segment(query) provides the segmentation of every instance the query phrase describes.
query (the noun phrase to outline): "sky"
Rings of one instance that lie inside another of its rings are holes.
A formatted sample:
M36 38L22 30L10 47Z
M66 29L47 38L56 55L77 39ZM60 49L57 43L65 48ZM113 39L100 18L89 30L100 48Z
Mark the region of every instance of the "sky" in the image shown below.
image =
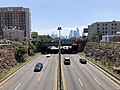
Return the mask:
M42 35L45 34L50 34L54 33L58 34L57 27L62 27L61 35L68 35L70 30L76 30L77 26L78 27L80 31L80 36L82 33L84 28L93 23L96 22L112 21L114 20L119 21L120 19L120 0L0 0L0 7L19 7L30 8L31 18L31 30L37 32Z

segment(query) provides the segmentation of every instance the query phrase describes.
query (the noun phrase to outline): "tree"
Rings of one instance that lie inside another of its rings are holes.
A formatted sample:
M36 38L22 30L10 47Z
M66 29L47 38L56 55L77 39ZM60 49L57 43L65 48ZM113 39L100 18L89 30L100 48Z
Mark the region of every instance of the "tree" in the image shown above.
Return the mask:
M51 41L53 39L48 35L39 35L38 37L38 41L42 41L40 42L45 41Z
M95 32L93 32L92 35L92 39L91 37L92 41L96 42L100 42L100 41L102 38L102 33L99 31Z
M32 32L31 35L32 38L34 39L38 38L38 32Z
M27 54L27 48L24 46L20 46L16 48L16 59L19 63L24 62L25 62L25 58L23 56L26 52Z
M48 35L38 35L38 33L36 32L32 32L31 35L32 39L33 37L32 42L33 43L32 47L33 49L33 44L35 46L33 50L35 51L33 52L39 52L41 49L41 42L51 41L53 39Z
M28 47L28 54L30 55L34 55L34 52L36 52L36 46L31 42L27 43L29 44Z
M19 38L17 37L14 38L15 41L19 41Z
M102 33L99 31L98 30L96 34L98 35L99 43L101 39L102 41Z

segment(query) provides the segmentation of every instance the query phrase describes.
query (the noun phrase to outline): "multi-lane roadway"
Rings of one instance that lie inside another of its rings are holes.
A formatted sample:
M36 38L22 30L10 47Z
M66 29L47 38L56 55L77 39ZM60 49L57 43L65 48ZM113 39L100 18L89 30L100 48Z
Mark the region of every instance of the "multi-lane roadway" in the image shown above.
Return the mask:
M63 65L64 75L65 73L65 78L66 86L67 90L116 90L120 89L118 85L117 85L112 81L109 79L99 71L95 68L89 63L85 64L81 64L79 61L79 59L82 57L76 54L75 56L75 54L69 55L65 54L67 55L62 55L62 58L67 57L69 57L71 61L71 65ZM63 58L62 61L64 60Z
M56 65L58 54L50 54L52 55L48 58L47 59L46 55L41 55L30 63L31 64L28 64L14 76L3 85L0 88L0 90L53 90L53 89L55 90L55 85L57 85L57 82L55 82L56 76ZM62 71L65 73L63 73L65 84L67 90L116 90L120 89L118 85L117 85L112 81L104 75L89 63L85 64L81 64L79 61L80 56L76 54L63 54L62 56L61 54L62 66ZM43 69L39 72L34 72L34 67L38 62L42 62L43 64ZM66 57L70 58L71 64L72 65L64 65L63 60L64 62L64 57Z
M12 78L2 86L1 85L0 90L53 90L54 86L54 81L55 69L56 65L57 55L51 55L51 57L47 58L46 55L42 55L40 56L32 62L24 67L23 69ZM42 62L43 64L43 70L42 68L41 72L34 72L34 68L36 64L37 63L39 62Z

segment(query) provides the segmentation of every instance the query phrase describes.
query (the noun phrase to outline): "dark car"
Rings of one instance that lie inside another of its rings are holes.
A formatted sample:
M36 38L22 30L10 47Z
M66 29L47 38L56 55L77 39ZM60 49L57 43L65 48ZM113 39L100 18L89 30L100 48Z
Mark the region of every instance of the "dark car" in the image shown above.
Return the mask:
M34 72L37 72L42 70L43 66L43 64L41 63L37 63L34 69Z
M80 58L79 60L81 64L87 64L87 60L84 58Z
M64 64L66 65L70 65L70 59L68 58L64 58Z

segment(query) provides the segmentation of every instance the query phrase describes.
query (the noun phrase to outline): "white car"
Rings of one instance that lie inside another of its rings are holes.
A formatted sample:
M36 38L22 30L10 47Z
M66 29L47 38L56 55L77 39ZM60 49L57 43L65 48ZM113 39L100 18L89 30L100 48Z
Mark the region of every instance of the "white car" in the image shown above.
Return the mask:
M46 57L50 57L52 55L48 54L47 53Z
M70 65L70 58L65 57L64 60L64 64L66 65Z

